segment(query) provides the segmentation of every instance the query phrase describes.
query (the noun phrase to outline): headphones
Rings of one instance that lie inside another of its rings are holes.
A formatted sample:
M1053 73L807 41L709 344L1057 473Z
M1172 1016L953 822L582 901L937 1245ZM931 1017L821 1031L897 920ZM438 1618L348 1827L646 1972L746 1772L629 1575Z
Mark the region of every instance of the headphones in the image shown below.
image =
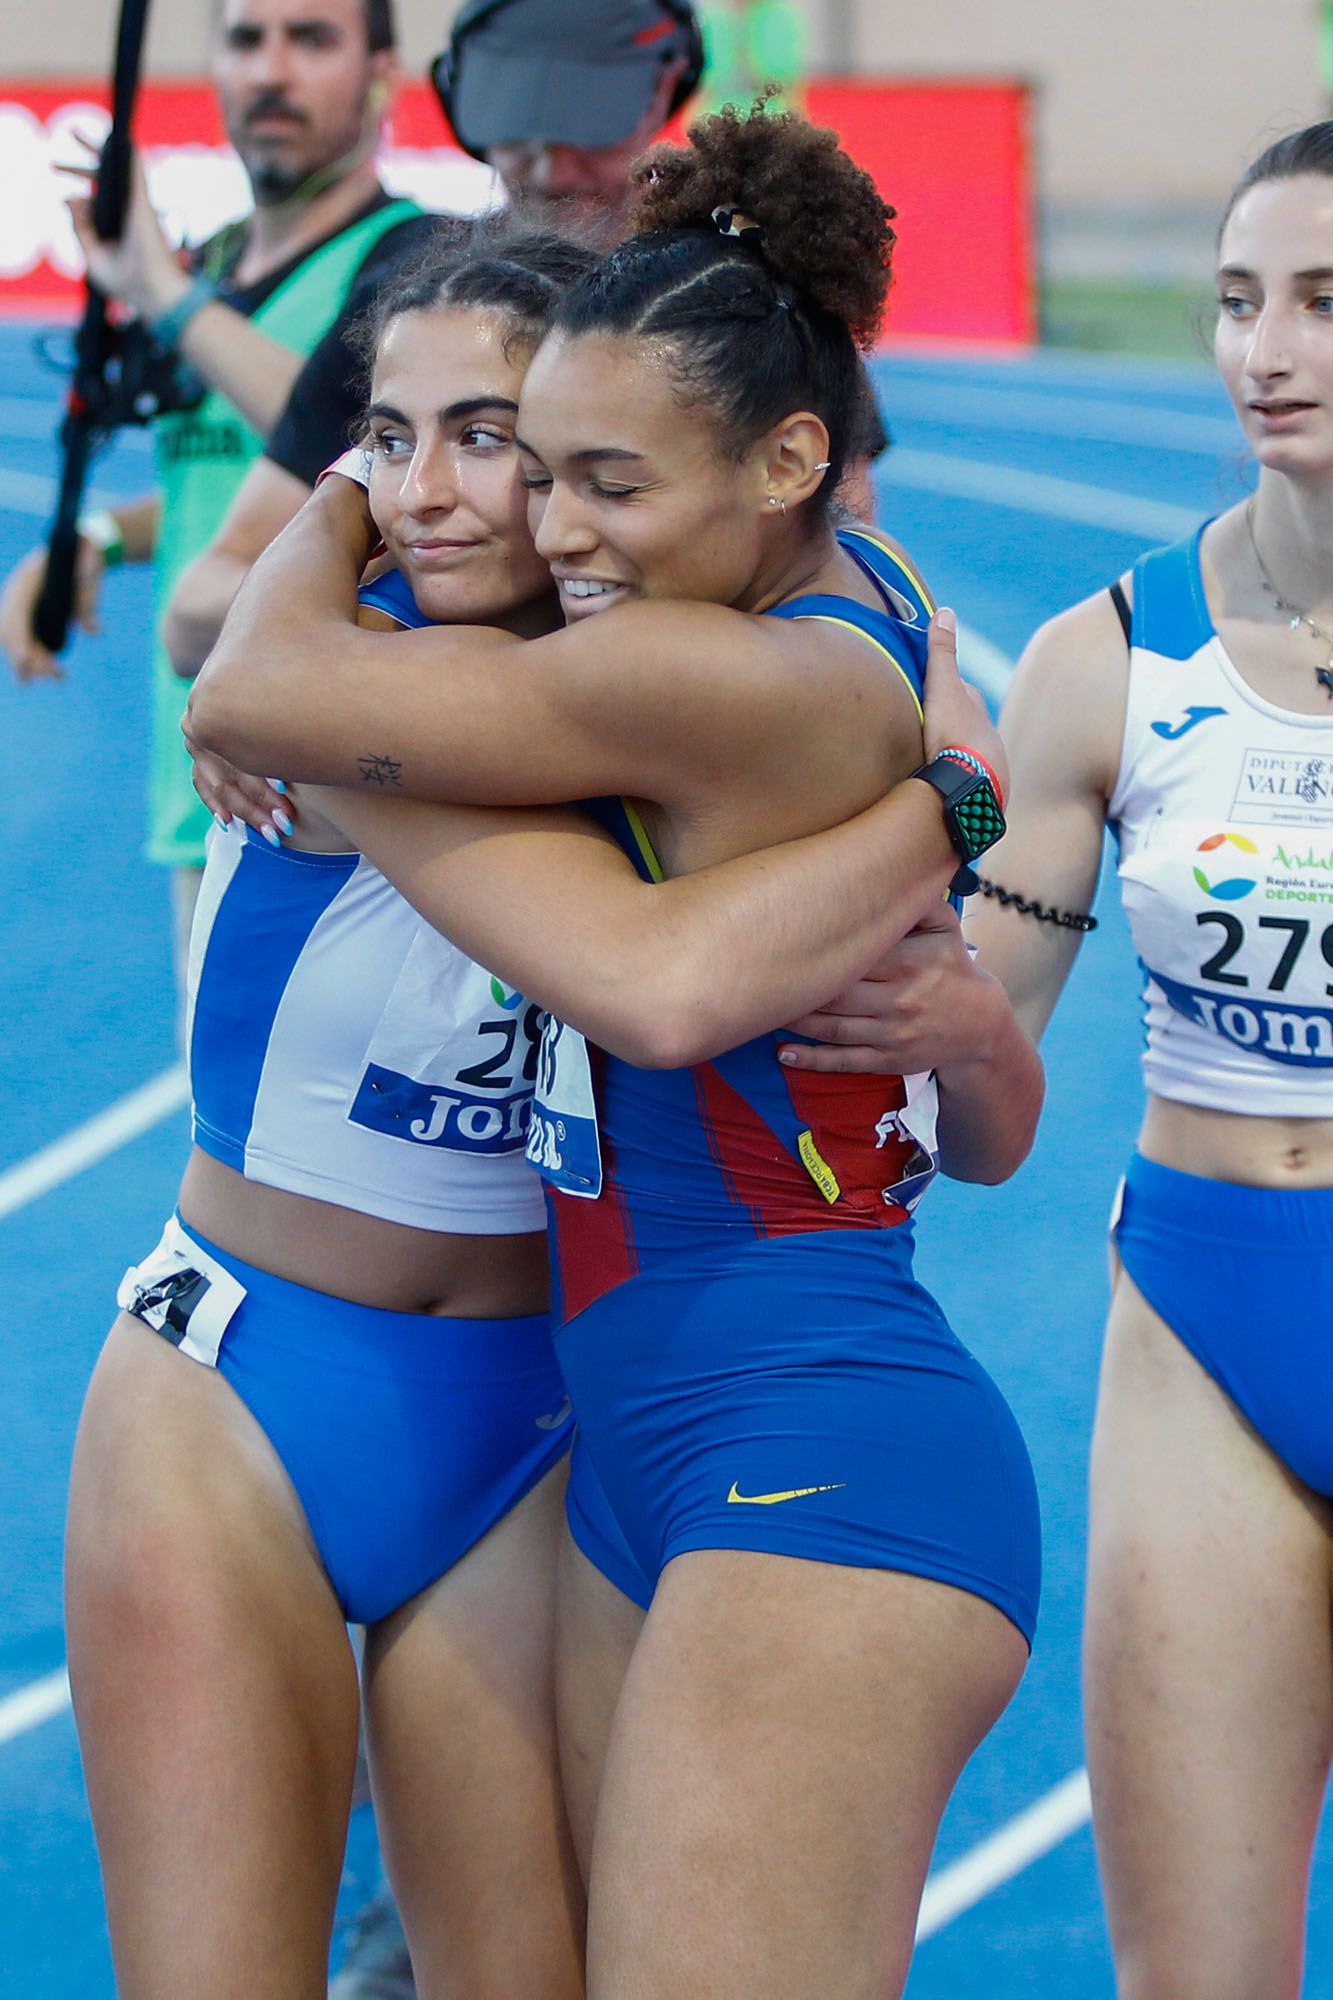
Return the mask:
M458 130L453 111L453 100L466 39L487 20L519 0L469 0L456 17L449 44L433 62L428 74L445 116L460 146L477 158L483 157ZM696 90L704 70L705 56L700 21L689 0L656 0L663 13L681 31L684 41L684 66L674 88L667 115L672 117Z

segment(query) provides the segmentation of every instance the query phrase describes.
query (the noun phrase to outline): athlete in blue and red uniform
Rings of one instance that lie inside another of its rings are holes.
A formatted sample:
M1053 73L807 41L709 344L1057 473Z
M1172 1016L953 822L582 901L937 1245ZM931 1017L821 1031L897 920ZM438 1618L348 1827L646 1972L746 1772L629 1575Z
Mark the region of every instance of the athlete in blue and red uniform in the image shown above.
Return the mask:
M646 167L641 233L572 293L525 376L517 422L539 547L552 561L568 629L521 644L495 632L421 632L383 641L354 629L355 578L374 537L361 494L343 479L318 492L246 587L192 703L192 734L241 765L362 791L328 806L354 841L457 944L566 1023L543 1043L536 1151L555 1177L563 1358L620 1553L603 1566L571 1552L564 1593L565 1776L590 1882L589 1992L751 2000L900 1989L935 1829L958 1770L1007 1700L1025 1663L1036 1589L1036 1516L1030 1469L1004 1406L912 1278L909 1206L933 1162L930 1087L790 1084L769 1031L814 1005L920 919L942 935L953 987L984 996L935 1079L942 1164L971 1179L1003 1178L1027 1150L1041 1088L1034 1058L984 975L971 972L942 901L957 862L929 789L907 779L921 759L921 629L871 544L839 544L828 514L856 409L856 337L869 339L883 305L891 238L882 201L832 140L793 119L722 115ZM565 802L622 797L668 879L660 890L633 882L621 936L604 914L627 869L621 842ZM728 862L744 920L665 924L646 970L634 897L691 913ZM942 744L995 747L985 720L948 697ZM364 764L391 772L402 801L365 798ZM578 1030L609 1053L595 1080Z
M1031 1638L1037 1603L1036 1549L992 1503L996 1489L1031 1495L1027 1453L1004 1401L913 1276L911 1213L937 1171L935 1077L840 1076L799 1071L777 1061L782 1036L771 1032L688 1069L642 1069L602 1050L588 1050L596 1112L592 1173L548 1164L570 1141L565 1099L548 1109L540 1075L528 1153L548 1176L557 1352L581 1422L567 1506L573 1538L590 1561L646 1610L664 1565L686 1549L742 1547L940 1577L993 1601ZM837 538L884 598L881 611L831 594L787 599L777 616L832 619L863 632L902 676L920 710L928 603L917 579L870 535L843 531ZM662 875L640 813L618 797L588 806L649 880ZM930 1470L963 1439L974 1477L961 1486L941 1483ZM583 1040L565 1027L553 1039L557 1060Z

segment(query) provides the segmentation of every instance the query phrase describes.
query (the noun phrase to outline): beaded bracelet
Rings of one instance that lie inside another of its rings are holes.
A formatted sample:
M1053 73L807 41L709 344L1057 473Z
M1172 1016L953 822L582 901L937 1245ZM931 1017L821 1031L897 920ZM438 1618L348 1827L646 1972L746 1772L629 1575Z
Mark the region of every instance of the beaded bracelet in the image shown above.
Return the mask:
M984 877L977 876L977 884L984 898L998 900L1002 906L1014 908L1017 913L1081 933L1089 933L1098 928L1099 920L1092 915L1058 910L1053 907L1043 906Z
M954 762L986 778L990 784L997 800L1002 808L1004 803L1004 792L994 768L980 753L961 745L947 745L935 755Z

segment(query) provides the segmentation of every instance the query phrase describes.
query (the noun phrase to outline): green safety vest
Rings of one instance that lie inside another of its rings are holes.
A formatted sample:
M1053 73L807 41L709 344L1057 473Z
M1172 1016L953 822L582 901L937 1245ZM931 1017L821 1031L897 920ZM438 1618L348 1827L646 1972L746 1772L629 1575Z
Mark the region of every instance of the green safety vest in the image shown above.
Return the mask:
M164 612L182 570L212 542L251 464L264 450L264 440L222 395L211 388L195 408L162 415L154 424L156 470L161 510L154 555L154 632L148 856L156 862L201 866L209 815L192 788L189 759L179 730L190 686L173 672L160 634ZM420 211L415 203L400 199L375 210L311 251L249 317L266 334L297 354L307 355L336 317L364 260L384 233Z

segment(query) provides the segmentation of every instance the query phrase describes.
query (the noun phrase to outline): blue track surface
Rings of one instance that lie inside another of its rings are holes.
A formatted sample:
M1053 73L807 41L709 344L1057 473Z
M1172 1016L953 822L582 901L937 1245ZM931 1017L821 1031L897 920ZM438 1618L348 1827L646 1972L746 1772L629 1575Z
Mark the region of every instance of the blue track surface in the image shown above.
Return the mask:
M1045 1603L1034 1661L1012 1709L966 1773L941 1835L939 1869L1011 1821L1082 1764L1076 1676L1087 1453L1105 1289L1103 1222L1138 1113L1136 970L1113 894L1101 894L1102 928L1087 947L1049 1038L1050 1108L1033 1163L1000 1192L944 1187L923 1211L922 1264L955 1322L1009 1395L1029 1440L1041 1488L1046 1542ZM102 639L78 641L62 686L0 687L0 739L10 745L0 815L0 1008L8 1025L0 1170L19 1162L166 1068L175 1056L166 879L141 859L148 612L147 577L126 571L108 583ZM1107 581L1171 526L1219 508L1239 492L1243 476L1222 398L1208 371L1054 359L970 363L895 357L881 365L882 394L899 450L884 479L882 518L911 548L941 600L1010 655L1044 617ZM0 1460L0 1701L61 1668L59 1566L63 1489L79 1401L122 1269L153 1242L175 1191L186 1135L180 1114L1 1221L7 1434ZM110 2000L113 1991L93 1850L67 1707L0 1740L0 1987L44 2000ZM1109 2000L1113 1989L1086 1825L923 1941L908 1988L913 2000L1053 1995ZM46 510L54 386L30 358L30 335L0 329L0 572L33 541ZM1326 1854L1316 1871L1307 1995L1333 2000L1333 1900ZM139 444L122 446L97 469L101 489L125 494L147 485L148 460Z

